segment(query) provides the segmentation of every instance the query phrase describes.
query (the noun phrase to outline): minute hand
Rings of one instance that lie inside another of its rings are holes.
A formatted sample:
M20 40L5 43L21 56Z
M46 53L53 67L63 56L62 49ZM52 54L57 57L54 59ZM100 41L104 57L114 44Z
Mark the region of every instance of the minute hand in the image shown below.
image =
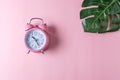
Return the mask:
M34 39L38 46L40 46L38 42L38 38L37 40L36 38L32 36L33 40Z

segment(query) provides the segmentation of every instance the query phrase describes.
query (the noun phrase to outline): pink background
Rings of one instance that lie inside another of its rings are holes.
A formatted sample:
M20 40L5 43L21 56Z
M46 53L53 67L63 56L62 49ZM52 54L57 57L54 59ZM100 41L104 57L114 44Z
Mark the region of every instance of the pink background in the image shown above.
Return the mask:
M83 30L80 19L79 18L79 14L81 7L82 1L80 0L0 0L0 25L1 23L0 30L0 80L120 80L120 31L113 33L102 34L98 34L84 33ZM28 54L25 53L29 50L25 47L24 42L24 36L25 32L26 24L29 20L29 19L33 17L42 17L49 26L49 29L52 41L51 42L50 48L47 50L45 55L32 53Z

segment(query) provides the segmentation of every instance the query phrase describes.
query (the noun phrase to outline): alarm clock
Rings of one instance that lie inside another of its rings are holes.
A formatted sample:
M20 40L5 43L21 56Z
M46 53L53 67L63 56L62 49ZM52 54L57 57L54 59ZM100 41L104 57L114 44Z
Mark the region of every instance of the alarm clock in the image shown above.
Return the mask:
M43 19L39 18L34 18L30 19L30 22L28 23L27 24L27 29L24 31L26 31L25 38L25 43L26 47L30 50L26 53L30 53L30 51L37 53L44 53L44 52L48 47L50 40L49 41L49 36L47 32L47 26L44 22ZM31 22L33 20L36 19L41 20L42 23L38 25L33 25Z

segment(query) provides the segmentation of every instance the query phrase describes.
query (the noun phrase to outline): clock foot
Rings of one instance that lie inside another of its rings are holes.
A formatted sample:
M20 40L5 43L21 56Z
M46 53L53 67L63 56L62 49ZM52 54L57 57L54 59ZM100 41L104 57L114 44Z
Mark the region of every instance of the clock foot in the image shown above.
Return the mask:
M43 50L39 51L43 54L45 54Z
M30 53L30 49L27 53L28 55Z

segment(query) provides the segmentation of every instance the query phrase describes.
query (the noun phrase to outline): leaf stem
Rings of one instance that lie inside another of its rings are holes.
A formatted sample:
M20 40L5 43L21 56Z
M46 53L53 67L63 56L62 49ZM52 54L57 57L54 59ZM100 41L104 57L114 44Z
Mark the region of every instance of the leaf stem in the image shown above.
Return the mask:
M98 18L106 11L109 7L117 1L118 0L114 0L103 10L93 22L92 25L93 25Z

